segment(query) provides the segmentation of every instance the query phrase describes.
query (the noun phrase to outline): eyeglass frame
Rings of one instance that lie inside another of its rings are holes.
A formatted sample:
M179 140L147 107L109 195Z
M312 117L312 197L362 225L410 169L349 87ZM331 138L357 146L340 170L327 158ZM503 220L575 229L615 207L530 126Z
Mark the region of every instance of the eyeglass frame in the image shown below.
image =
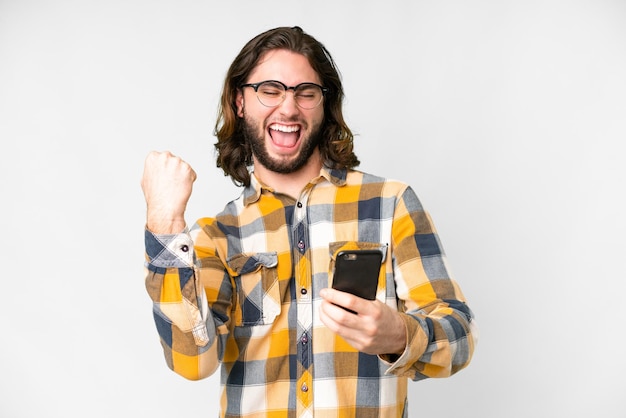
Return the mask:
M317 108L323 101L323 100L330 89L328 88L312 82L304 82L299 84L295 86L288 86L282 82L277 80L266 80L256 83L248 83L240 85L241 90L246 87L252 87L254 90L258 100L263 106L271 108L277 107L281 105L286 99L286 94L288 90L293 90L294 94L294 99L297 106L303 109L309 110ZM278 104L271 106L265 104L261 100L258 94L258 89L260 85L269 82L274 83L278 83L284 87L284 92L281 100ZM297 89L304 85L310 85L318 87L322 92L322 97L318 103L312 108L307 108L303 107L299 104L297 99L295 95Z

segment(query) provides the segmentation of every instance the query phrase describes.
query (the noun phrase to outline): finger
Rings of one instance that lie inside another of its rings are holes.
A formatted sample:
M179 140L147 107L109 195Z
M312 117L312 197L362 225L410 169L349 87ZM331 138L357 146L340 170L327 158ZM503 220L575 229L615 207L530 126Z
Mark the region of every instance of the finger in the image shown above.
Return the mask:
M331 303L337 304L343 306L350 302L351 297L355 297L347 292L343 292L332 288L325 288L320 291L320 296L327 301Z
M168 159L166 158L174 157L169 151L165 151L163 152L154 150L149 152L146 158L146 161L163 160Z
M340 335L344 334L346 330L348 320L347 316L354 316L354 314L349 313L344 309L336 305L326 301L323 301L320 307L320 320L332 331Z
M349 344L357 350L361 350L363 346L359 339L360 333L357 328L353 328L358 316L350 313L338 306L326 301L323 301L320 310L320 319L329 330L340 336Z
M319 313L320 319L329 329L336 332L338 327L336 321L333 319L332 310L330 307L335 306L325 301L323 301L320 307ZM329 311L330 308L330 313Z
M322 289L320 294L324 299L334 304L350 310L353 313L357 313L361 314L367 307L366 300L358 297L350 293L341 291L332 288Z

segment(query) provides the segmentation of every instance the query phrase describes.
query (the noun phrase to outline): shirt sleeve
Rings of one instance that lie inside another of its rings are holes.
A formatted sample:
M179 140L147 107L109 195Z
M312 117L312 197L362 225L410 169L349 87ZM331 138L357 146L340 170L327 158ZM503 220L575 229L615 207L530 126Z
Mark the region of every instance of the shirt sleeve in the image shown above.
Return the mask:
M444 252L432 220L411 188L407 187L398 200L392 228L392 250L394 277L400 310L407 332L407 344L402 356L380 356L391 365L387 372L417 380L432 377L447 377L466 367L470 363L477 340L477 334L474 316L466 301L461 289L451 276Z
M207 299L196 277L194 244L188 230L172 235L157 235L145 229L146 271L145 285L153 304L153 315L167 364L175 372L191 380L197 380L208 376L216 370L219 364L216 340L216 331L211 312L208 308Z

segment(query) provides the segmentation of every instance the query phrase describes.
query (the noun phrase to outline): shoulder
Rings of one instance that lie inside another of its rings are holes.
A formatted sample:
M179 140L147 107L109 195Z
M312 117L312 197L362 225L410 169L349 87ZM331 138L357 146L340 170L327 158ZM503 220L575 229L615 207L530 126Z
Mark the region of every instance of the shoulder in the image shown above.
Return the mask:
M353 186L359 185L363 187L378 187L388 192L394 191L400 194L404 193L404 191L411 188L409 184L403 181L385 177L378 175L357 170L348 170L346 178L346 185Z

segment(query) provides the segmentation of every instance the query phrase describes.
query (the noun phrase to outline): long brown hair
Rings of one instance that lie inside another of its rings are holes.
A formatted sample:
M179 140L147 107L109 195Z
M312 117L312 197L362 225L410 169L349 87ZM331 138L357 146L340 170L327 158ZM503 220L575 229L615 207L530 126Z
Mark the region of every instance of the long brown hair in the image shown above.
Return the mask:
M321 157L325 164L335 169L356 167L360 163L353 151L353 135L343 118L342 105L344 95L340 75L330 54L322 44L297 27L280 27L262 33L251 40L244 46L229 68L225 79L214 133L218 140L214 145L217 152L217 167L222 168L225 174L231 177L235 184L247 186L251 183L248 166L252 164L252 151L243 134L243 119L237 116L236 98L237 92L241 85L247 82L248 77L264 54L274 49L285 49L305 56L320 78L323 86L329 88L324 100L324 120L322 128L322 140L320 144Z

